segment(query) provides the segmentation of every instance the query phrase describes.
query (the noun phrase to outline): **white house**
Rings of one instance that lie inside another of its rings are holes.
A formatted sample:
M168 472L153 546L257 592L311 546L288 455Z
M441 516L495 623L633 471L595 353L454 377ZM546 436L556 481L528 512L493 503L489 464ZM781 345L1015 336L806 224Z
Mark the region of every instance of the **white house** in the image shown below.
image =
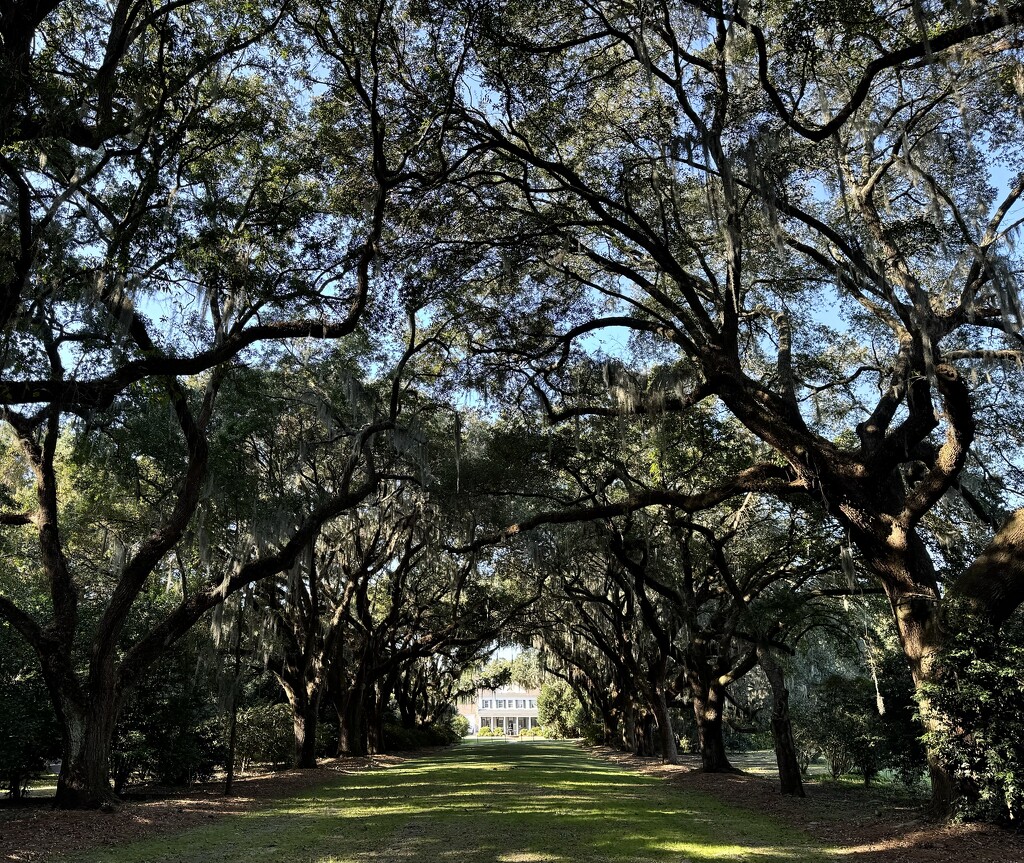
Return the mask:
M469 702L458 706L459 713L467 718L470 724L470 733L477 733L481 727L500 729L507 735L514 736L521 730L539 726L537 704L539 690L510 686L492 690L478 690L474 699Z

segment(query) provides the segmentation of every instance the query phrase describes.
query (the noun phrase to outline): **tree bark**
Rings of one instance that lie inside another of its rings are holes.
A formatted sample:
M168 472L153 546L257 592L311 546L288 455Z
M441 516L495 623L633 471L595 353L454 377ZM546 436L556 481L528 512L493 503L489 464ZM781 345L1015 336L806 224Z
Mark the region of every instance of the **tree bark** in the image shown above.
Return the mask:
M796 749L792 731L788 700L789 695L783 672L766 647L759 646L757 651L759 663L769 682L772 693L772 706L771 725L782 795L805 797Z
M357 683L351 690L343 694L334 704L338 715L339 731L338 754L342 756L364 756L368 754L367 718L365 708L365 700L362 690L362 685Z
M983 614L998 630L1024 601L1024 509L1019 509L1012 513L996 534L992 541L959 579L955 581L950 591L951 596L967 600L977 612Z
M8 774L8 792L11 800L19 801L24 799L24 785L28 776L20 771L16 771Z
M316 753L316 741L319 713L319 692L303 699L297 704L293 704L293 726L295 741L295 767L301 769L313 769L317 768Z
M232 796L233 792L234 771L237 745L237 716L238 710L237 697L233 695L229 712L228 745L224 796Z
M622 712L621 733L621 743L624 750L636 753L638 749L636 726L635 708L633 704L627 701L623 706Z
M243 617L248 590L240 598L235 625L233 649L233 671L230 695L228 722L228 747L224 796L231 796L233 792L234 773L237 738L237 720L241 678Z
M64 755L58 780L55 803L59 809L96 808L116 805L119 801L110 784L110 753L120 699L111 695L109 698L97 697L92 700L88 709L83 712L66 704L61 712Z
M922 687L938 681L941 670L937 661L945 639L938 581L930 554L915 530L903 531L894 526L884 539L854 533L853 538L864 556L866 565L879 577L891 606L902 648L914 681L921 722L926 732L935 730L940 724ZM932 791L930 807L935 816L946 817L951 812L953 797L953 779L934 751L929 750L927 758Z
M654 715L651 713L645 713L640 717L639 724L639 729L636 735L637 746L636 753L637 757L653 757L655 754L654 738L656 722Z
M727 757L724 744L723 723L724 688L713 683L708 685L691 685L691 690L703 771L708 772L728 772L734 770Z
M366 726L367 730L367 752L371 755L384 753L386 749L384 734L385 695L375 686L371 686L369 692L369 698L367 699L368 713Z
M653 708L658 726L658 732L662 758L665 763L672 764L679 764L680 760L675 742L675 735L672 727L669 708L664 689L659 687L655 693Z
M616 747L619 742L617 735L618 724L615 717L615 712L606 705L602 705L600 709L602 724L602 741L605 746Z
M940 724L928 698L922 691L923 685L937 682L940 671L937 662L937 655L942 646L943 638L940 603L937 598L897 589L887 589L896 620L901 642L915 684L920 720L926 732L936 731ZM951 813L954 796L952 775L930 747L926 753L931 786L930 808L936 816L945 817Z

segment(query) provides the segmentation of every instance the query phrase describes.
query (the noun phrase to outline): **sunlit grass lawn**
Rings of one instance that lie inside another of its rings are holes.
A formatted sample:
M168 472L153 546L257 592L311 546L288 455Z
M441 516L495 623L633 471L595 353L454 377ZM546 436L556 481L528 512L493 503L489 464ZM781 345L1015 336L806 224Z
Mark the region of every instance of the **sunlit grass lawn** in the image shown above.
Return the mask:
M703 795L680 791L656 777L635 774L591 758L571 745L545 741L513 742L471 741L447 752L412 760L394 768L340 776L317 790L248 815L228 817L188 832L76 857L93 863L233 861L273 860L283 863L347 863L351 861L467 861L579 863L586 861L755 861L814 861L825 859L828 853L808 837L765 816L735 809Z

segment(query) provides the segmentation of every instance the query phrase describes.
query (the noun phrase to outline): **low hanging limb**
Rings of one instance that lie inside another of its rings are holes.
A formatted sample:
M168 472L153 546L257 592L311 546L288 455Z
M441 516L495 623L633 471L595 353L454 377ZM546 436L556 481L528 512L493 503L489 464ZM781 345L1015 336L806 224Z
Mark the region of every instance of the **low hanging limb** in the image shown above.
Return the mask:
M996 534L991 542L975 560L964 574L954 582L949 591L951 597L964 599L985 615L997 628L1007 621L1024 600L1024 508L1013 512Z

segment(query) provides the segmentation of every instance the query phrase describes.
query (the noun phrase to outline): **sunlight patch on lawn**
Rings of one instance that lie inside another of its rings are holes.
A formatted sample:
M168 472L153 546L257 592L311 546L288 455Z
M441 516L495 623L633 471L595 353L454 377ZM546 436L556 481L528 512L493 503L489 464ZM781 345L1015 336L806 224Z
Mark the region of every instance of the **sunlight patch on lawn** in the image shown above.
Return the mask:
M670 859L679 863L720 860L741 861L798 861L819 861L823 859L814 850L801 847L765 846L749 846L733 844L709 844L701 842L683 841L651 843L648 847L652 851L687 855L681 859L674 856ZM659 856L659 860L667 859Z

